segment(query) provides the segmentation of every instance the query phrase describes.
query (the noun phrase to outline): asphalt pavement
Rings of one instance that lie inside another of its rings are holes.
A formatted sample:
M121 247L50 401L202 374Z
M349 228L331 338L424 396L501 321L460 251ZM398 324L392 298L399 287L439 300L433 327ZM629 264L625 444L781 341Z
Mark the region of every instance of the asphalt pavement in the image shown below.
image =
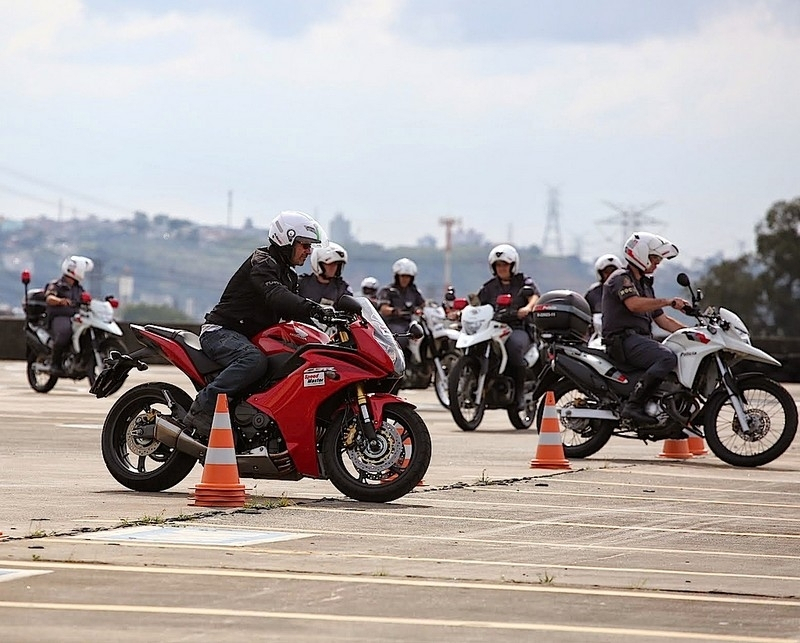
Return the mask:
M461 432L430 390L400 392L418 408L432 434L434 454L423 484L402 499L386 504L359 503L345 498L327 481L243 481L249 498L244 509L211 509L192 506L189 495L203 473L199 465L179 486L162 493L135 493L120 486L105 469L98 445L103 418L116 398L97 400L88 394L86 382L61 382L47 395L29 389L22 362L0 363L0 642L55 641L410 641L717 641L770 642L800 641L800 447L797 442L777 461L756 469L734 468L710 454L680 461L659 457L663 446L615 438L594 457L570 461L570 470L531 469L538 442L535 430L514 431L503 411L490 411L476 432ZM143 373L133 372L125 389L145 381L170 381L189 390L189 381L172 368L158 365ZM786 385L796 399L800 398L800 385Z

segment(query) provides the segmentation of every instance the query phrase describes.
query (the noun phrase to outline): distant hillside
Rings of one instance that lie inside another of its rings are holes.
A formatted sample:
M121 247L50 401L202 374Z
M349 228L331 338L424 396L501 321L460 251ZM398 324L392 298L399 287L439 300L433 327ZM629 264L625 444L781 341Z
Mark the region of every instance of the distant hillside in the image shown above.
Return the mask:
M95 218L59 222L44 218L21 221L0 220L0 307L18 307L23 291L19 278L22 269L32 271L32 287L39 287L59 275L62 258L71 254L83 254L95 260L96 268L89 276L87 286L94 295L128 295L129 301L176 307L197 321L215 304L228 279L254 248L266 243L267 230L250 227L243 229L201 226L162 215L151 218L138 214L130 220L106 221ZM426 297L441 298L444 291L444 251L433 247L389 247L351 242L347 244L349 260L343 275L356 291L364 276L373 275L383 284L391 280L391 265L398 257L408 256L419 266L417 284ZM593 280L592 266L574 257L543 257L537 247L519 247L522 271L534 278L542 291L563 288L584 292ZM487 260L491 245L454 247L452 266L453 284L459 296L475 291L490 277ZM673 276L679 267L670 263L659 270L659 292L665 296L678 292ZM298 272L311 272L306 264Z

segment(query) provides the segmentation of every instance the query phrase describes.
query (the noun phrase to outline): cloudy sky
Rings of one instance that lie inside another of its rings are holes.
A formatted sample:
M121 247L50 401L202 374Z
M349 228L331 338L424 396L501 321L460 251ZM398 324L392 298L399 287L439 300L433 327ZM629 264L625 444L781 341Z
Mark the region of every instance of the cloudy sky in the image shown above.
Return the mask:
M647 228L668 236L688 258L720 254L731 257L753 247L753 228L774 201L800 197L800 2L789 0L223 0L0 0L0 214L13 218L62 213L117 218L138 210L222 225L228 221L228 190L233 190L233 226L249 217L262 226L281 209L306 209L326 225L336 212L344 212L360 239L395 244L429 234L444 239L439 217L456 217L494 242L543 243L550 187L558 190L562 249L589 259L620 247L622 214L646 210Z

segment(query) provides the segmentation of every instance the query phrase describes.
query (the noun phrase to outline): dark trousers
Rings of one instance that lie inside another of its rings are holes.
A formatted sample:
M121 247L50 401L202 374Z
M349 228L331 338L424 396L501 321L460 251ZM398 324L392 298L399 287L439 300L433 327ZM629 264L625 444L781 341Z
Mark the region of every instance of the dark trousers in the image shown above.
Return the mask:
M72 335L71 320L71 316L53 316L50 321L50 334L53 340L54 351L63 352L68 346L71 340Z
M525 369L524 355L531 346L532 341L528 332L523 329L514 329L506 341L505 345L508 355L508 365L514 369Z
M647 371L642 379L650 381L664 378L677 364L677 356L668 347L653 339L643 335L632 334L625 337L622 344L624 355L624 361L637 369L641 369Z
M268 369L267 357L247 337L236 331L223 328L209 332L201 333L200 340L203 351L212 359L225 367L214 380L198 393L196 403L205 411L214 412L218 394L235 395L264 376Z

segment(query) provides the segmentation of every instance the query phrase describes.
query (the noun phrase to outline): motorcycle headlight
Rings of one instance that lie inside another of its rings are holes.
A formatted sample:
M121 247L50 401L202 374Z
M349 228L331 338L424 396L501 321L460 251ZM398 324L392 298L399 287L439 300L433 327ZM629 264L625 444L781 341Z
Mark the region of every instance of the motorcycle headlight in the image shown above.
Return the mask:
M462 329L466 335L472 335L476 333L481 327L483 323L479 320L462 320Z

